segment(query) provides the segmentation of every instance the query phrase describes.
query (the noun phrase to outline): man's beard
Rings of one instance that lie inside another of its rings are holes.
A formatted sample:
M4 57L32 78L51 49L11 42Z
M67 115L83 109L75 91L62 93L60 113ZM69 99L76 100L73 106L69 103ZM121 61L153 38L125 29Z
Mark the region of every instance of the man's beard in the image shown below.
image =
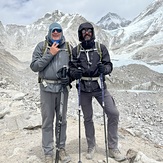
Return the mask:
M82 43L82 47L85 49L89 49L93 48L95 44L94 40L90 39L91 40L84 40Z
M87 35L84 36L84 40L87 41L91 40L91 36L87 34Z

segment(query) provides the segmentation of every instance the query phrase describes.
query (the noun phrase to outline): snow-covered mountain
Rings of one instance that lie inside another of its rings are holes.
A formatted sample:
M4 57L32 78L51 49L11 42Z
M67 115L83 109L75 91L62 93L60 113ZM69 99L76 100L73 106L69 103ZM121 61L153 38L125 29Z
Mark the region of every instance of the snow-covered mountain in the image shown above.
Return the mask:
M150 5L131 22L127 27L123 27L113 30L105 30L100 27L102 26L106 26L110 24L116 23L115 19L122 27L122 23L127 22L115 14L109 14L109 16L103 17L99 22L100 24L93 23L95 28L96 40L98 40L102 43L106 45L109 50L111 57L117 60L124 59L133 59L141 61L148 63L162 64L163 60L162 53L162 46L163 42L162 40L163 34L163 30L162 26L163 22L163 13L162 15L163 7L163 0L157 0ZM66 14L57 10L52 13L48 13L37 21L32 24L26 26L10 25L3 26L0 22L0 48L4 49L12 54L22 61L27 61L31 60L33 50L37 43L44 39L48 31L49 24L55 21L59 22L63 26L65 38L73 44L71 45L76 45L78 42L78 33L77 33L79 25L87 20L79 14Z
M157 0L147 7L143 12L138 15L130 25L124 28L118 29L111 32L110 30L110 34L113 36L110 44L110 49L114 52L112 53L117 54L121 55L124 54L124 56L129 55L133 59L140 60L149 63L162 64L163 62L163 48L162 50L163 44L163 25L162 27L163 21L163 0Z
M85 18L78 14L66 14L61 12L61 11L55 10L53 13L49 13L45 14L45 16L41 18L37 21L32 24L26 26L10 25L2 26L4 25L0 24L0 30L3 35L0 35L0 40L3 40L0 45L5 49L18 58L23 61L26 61L31 59L32 52L37 43L45 39L45 37L47 34L49 25L54 22L57 22L61 24L64 30L64 34L67 40L71 42L72 45L76 45L78 42L78 35L77 31L80 24L87 21ZM97 32L96 33L96 38L97 40L102 39L102 43L105 40L106 45L110 44L109 43L109 34L108 34L99 27L96 25L94 25Z
M105 16L100 19L101 20L97 22L97 25L101 27L103 29L110 30L117 29L121 27L125 27L129 25L131 21L127 20L123 18L122 18L116 14L114 13L109 12L109 13L105 15Z

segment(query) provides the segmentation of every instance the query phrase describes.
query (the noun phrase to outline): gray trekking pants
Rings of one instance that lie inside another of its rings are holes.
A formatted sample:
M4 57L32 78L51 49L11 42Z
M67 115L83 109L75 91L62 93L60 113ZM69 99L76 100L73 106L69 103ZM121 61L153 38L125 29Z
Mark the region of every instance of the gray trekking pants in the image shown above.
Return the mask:
M89 148L91 148L95 146L95 132L93 120L93 112L92 103L92 99L94 96L99 103L102 107L102 95L101 91L97 91L99 92L93 92L89 93L85 92L81 92L81 107L83 112L84 118L85 133L87 141L88 147ZM118 144L118 129L119 113L116 107L114 100L106 88L104 91L104 101L105 105L104 110L107 116L107 123L108 141L108 147L113 149L117 148Z
M54 137L53 133L54 133L53 126L54 118L56 114L55 129L55 139L57 134L58 118L60 106L60 102L61 94L59 91L58 93L48 92L40 90L41 100L41 106L42 124L42 144L43 150L45 155L53 155L54 144L54 140L53 137ZM67 111L68 91L64 92L64 100L63 109L62 120L61 131L60 144L60 148L64 148L65 146L66 136L67 120L66 122Z

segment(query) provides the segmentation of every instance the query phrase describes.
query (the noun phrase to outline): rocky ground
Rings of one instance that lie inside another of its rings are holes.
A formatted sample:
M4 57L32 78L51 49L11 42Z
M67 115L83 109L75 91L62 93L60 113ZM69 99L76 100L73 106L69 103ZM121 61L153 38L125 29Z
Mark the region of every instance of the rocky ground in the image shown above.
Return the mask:
M110 84L107 79L108 87L115 100L120 113L119 132L119 147L124 156L128 150L132 148L137 151L141 151L149 157L159 161L163 161L163 105L162 88L161 84L162 78L162 74L152 72L145 68L143 69L143 73L146 74L147 78L141 79L131 77L130 73L133 68L136 72L135 65L127 67L123 67L117 71L113 71L114 78ZM17 163L39 163L43 162L43 158L41 146L41 121L39 99L39 90L37 82L37 75L31 72L29 68L24 68L23 71L20 71L19 76L13 76L11 81L11 76L2 76L0 80L0 148L0 163L6 163L10 162ZM75 87L75 83L73 83L73 88L70 92L68 110L68 120L67 143L67 150L72 159L71 163L77 163L79 158L78 155L78 118L77 111L78 107L77 100L77 93ZM84 163L102 163L105 158L105 151L102 110L95 100L94 103L94 117L96 133L97 149L94 159L89 161L85 159L85 153L87 149L84 132L83 123L81 123L82 161ZM136 90L132 89L134 85L132 81L144 81L139 83L139 89L145 83L152 80L158 88L154 90L152 85L145 90ZM130 77L124 77L124 73L127 73ZM109 159L109 163L114 163L113 159ZM119 75L121 71L123 75ZM140 75L142 72L139 71ZM120 76L118 80L116 79ZM81 120L83 122L82 117Z

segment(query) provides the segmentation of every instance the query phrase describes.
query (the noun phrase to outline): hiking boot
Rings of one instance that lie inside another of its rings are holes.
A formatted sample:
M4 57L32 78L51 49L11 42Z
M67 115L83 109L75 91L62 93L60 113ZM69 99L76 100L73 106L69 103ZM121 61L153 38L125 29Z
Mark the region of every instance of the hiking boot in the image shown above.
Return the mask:
M122 155L118 149L109 149L109 157L113 158L114 159L119 162L126 160L125 156Z
M66 153L65 149L61 148L59 152L59 157L62 163L67 163L71 161L71 160L70 156Z
M88 148L87 154L86 155L86 159L89 159L87 160L93 159L95 151L95 147L91 148Z
M53 163L54 159L53 160L53 156L49 155L45 155L45 163Z

